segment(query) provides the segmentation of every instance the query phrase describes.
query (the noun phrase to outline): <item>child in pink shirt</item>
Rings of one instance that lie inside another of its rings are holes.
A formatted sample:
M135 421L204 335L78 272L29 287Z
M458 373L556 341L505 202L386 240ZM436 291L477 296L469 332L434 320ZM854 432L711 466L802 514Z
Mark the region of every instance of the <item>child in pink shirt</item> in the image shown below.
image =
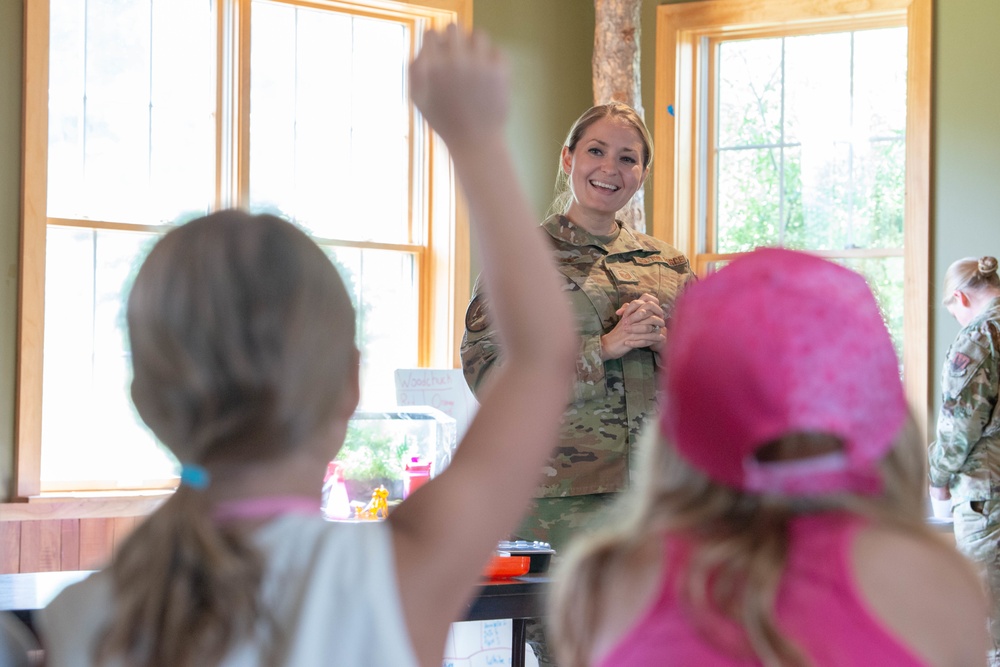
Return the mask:
M738 259L688 290L679 300L671 322L659 426L648 439L640 481L617 508L615 525L574 545L557 574L551 620L562 666L661 666L812 665L818 667L865 665L985 665L987 607L973 571L958 553L924 526L924 458L919 431L911 418L900 381L898 361L875 300L861 275L817 257L784 249L762 249Z

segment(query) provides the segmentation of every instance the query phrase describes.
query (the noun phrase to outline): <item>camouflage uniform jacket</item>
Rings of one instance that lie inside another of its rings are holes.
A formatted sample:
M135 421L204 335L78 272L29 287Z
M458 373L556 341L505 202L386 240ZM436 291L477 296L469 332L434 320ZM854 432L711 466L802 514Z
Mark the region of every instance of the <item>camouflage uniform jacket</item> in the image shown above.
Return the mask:
M986 500L997 496L1000 491L1000 408L997 403L1000 392L1000 298L995 298L988 303L983 311L961 330L949 349L942 373L942 405L938 419L936 440L929 447L929 477L932 487L950 487L954 502Z
M560 497L620 491L628 486L631 451L645 419L655 408L657 387L654 354L649 348L631 350L620 359L601 361L601 336L613 329L619 318L614 313L621 305L648 293L657 297L668 314L683 285L693 277L687 258L668 244L620 225L618 234L610 237L596 237L562 216L552 216L541 225L551 238L555 259L574 309L581 345L572 400L565 413L553 459L544 469L544 481L536 497ZM465 377L474 394L483 387L493 366L501 360L502 352L489 322L487 304L477 282L466 316L466 328L461 348Z

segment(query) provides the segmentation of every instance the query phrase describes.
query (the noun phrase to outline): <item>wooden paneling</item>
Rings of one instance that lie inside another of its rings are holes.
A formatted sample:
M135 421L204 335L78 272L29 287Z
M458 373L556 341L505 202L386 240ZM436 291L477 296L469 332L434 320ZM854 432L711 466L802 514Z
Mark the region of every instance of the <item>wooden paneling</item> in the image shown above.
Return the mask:
M113 552L115 519L101 518L97 519L80 519L80 542L79 569L99 569L107 565Z
M27 572L41 572L86 569L98 569L108 564L114 553L142 520L142 517L123 517L88 519L69 519L18 521L0 521L0 574Z
M0 574L95 569L103 567L110 562L114 553L131 534L133 530L169 496L169 491L119 498L37 498L35 502L0 504Z
M34 521L21 523L21 571L45 572L52 571L59 571L61 567L61 527L59 522L43 521ZM31 567L26 571L25 566Z
M0 522L0 574L17 573L20 571L20 537L21 522Z
M134 517L119 517L114 519L113 552L115 554L131 533L139 521Z
M61 570L73 570L80 569L80 546L79 519L65 519L59 520L61 535Z

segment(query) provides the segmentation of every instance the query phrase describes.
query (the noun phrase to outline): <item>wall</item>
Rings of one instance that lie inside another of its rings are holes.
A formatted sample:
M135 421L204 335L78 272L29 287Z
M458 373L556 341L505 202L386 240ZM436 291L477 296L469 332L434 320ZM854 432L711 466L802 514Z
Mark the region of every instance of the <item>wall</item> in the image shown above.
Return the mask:
M0 0L0 100L0 502L8 496L13 464L14 404L17 312L17 274L20 204L22 51L23 0Z
M591 79L595 12L592 0L474 0L474 25L485 32L506 52L510 66L513 95L508 132L516 165L532 206L541 221L551 202L561 146L573 121L593 103ZM480 265L474 250L471 281L478 275Z

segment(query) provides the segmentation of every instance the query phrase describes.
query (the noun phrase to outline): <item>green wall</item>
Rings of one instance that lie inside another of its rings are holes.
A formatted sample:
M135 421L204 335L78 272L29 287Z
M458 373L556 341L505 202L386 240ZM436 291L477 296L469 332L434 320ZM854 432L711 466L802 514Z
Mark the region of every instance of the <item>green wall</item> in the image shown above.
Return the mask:
M948 345L958 328L945 310L937 306L943 273L952 260L969 254L1000 254L1000 185L1000 76L1000 43L994 32L1000 24L1000 3L995 0L937 0L935 4L934 109L934 167L932 171L932 324L931 359L935 396L938 392L937 376ZM474 24L488 33L509 54L514 92L509 133L522 182L539 217L547 209L552 191L559 147L572 121L591 103L591 63L594 22L593 3L589 0L474 0ZM0 0L0 157L0 343L0 475L9 474L12 464L16 314L16 273L19 218L22 12L24 0ZM645 0L642 10L643 101L648 116L652 118L656 6L665 0ZM474 259L471 281L479 271Z
M16 357L17 295L17 274L20 204L21 118L23 0L0 0L0 501L6 496L7 481L12 476L13 456L15 364Z
M508 131L521 182L540 221L551 203L561 146L571 125L581 113L593 104L591 73L595 12L592 0L474 0L474 25L485 32L506 52L510 68L513 96ZM478 275L480 264L473 252L471 281Z

